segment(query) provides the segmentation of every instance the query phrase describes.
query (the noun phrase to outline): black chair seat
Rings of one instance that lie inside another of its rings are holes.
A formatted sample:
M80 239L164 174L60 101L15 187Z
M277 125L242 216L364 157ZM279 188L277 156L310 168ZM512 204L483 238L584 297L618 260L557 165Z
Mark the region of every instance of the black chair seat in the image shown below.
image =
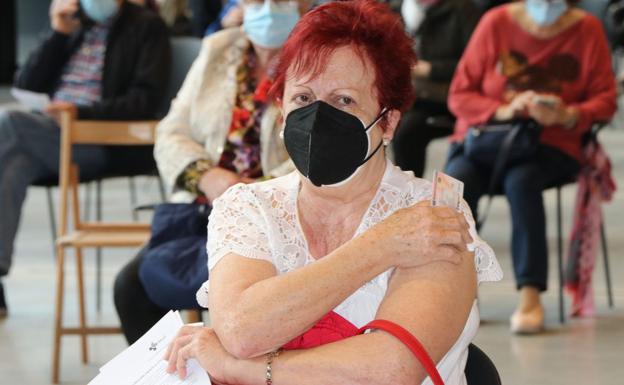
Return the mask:
M501 380L498 372L494 364L488 356L479 348L475 344L470 344L468 350L468 356L465 371L466 380L468 385L501 385Z

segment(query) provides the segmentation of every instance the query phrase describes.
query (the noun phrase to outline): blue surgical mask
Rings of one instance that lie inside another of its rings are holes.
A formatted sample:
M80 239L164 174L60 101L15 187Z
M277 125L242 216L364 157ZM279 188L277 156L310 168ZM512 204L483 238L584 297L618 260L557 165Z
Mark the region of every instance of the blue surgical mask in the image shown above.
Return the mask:
M250 4L245 6L243 22L243 28L249 39L254 43L260 46L268 48L278 48L282 46L299 19L298 1L275 2L271 0L267 0L262 4Z
M81 7L87 16L94 21L99 23L103 23L111 17L116 14L119 8L119 4L117 0L80 0Z
M525 8L531 19L537 24L541 26L545 26L550 25L557 21L567 10L569 6L565 0L555 0L551 1L543 0L525 0Z

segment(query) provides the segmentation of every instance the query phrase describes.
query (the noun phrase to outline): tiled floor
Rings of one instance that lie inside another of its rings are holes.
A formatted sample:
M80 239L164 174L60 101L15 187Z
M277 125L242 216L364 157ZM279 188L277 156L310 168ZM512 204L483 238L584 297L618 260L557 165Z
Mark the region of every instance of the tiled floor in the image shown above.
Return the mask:
M548 332L534 337L516 337L509 334L507 320L516 302L508 249L510 231L507 205L501 197L495 200L490 218L481 235L496 249L506 275L501 283L483 285L480 289L480 305L483 321L476 342L496 363L505 385L623 384L624 374L624 236L624 196L618 192L614 201L605 207L616 308L607 309L602 264L598 264L595 274L597 316L593 319L573 320L563 325L558 324L556 308L556 276L551 269L550 290L546 296ZM10 307L10 317L0 321L0 385L17 384L30 385L49 384L53 318L54 269L44 190L32 187L26 202L11 275L4 281ZM85 384L96 374L99 367L124 347L124 340L119 336L91 338L89 343L91 356L89 365L80 364L78 338L65 337L62 354L62 381L67 384ZM112 323L117 321L112 304L111 285L115 273L133 254L133 250L106 250L103 270L104 280L102 312L98 313L95 308L94 273L93 253L87 253L88 317L91 322ZM127 181L123 179L104 183L105 218L129 219L129 204ZM602 139L612 157L617 178L624 186L624 131L609 130L603 133ZM551 266L555 264L555 245L554 192L546 192L550 243L552 247ZM429 168L441 168L446 149L444 140L432 143ZM154 180L138 179L142 202L157 201L156 186ZM569 230L575 189L569 186L563 192L566 234ZM67 289L66 321L76 322L75 296L72 290L74 282L70 279ZM68 268L70 278L73 270Z

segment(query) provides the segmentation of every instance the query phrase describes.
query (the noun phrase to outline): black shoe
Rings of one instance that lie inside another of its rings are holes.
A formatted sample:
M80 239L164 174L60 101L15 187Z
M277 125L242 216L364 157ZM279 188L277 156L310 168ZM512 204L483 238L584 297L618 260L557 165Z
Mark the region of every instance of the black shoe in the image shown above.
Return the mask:
M0 318L4 318L6 317L8 313L7 308L5 297L4 290L2 282L0 282Z

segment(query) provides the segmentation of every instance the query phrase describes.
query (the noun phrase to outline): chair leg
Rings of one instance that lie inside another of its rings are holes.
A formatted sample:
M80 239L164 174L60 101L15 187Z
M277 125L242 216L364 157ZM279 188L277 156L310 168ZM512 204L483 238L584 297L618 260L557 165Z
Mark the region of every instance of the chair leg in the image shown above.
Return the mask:
M559 286L558 290L559 302L559 318L561 324L565 323L565 310L564 305L563 286L564 282L563 275L563 255L562 220L561 197L561 188L557 186L556 192L557 196L556 201L557 199L557 244L558 252L557 256L558 260L558 272Z
M86 311L85 307L84 284L83 259L82 249L78 247L75 249L76 257L76 262L77 280L78 288L79 310L79 323L81 331L80 337L81 345L81 355L83 363L88 363L88 351L86 329Z
M138 214L136 210L133 209L138 205L138 201L136 185L134 177L130 176L128 179L130 195L131 207L131 213L133 221L137 222L138 220Z
M101 300L102 271L102 249L98 247L96 250L96 309L99 313L102 307ZM96 221L101 223L102 219L102 184L100 179L96 183Z
M84 183L85 197L83 213L83 220L86 221L90 221L91 209L92 187L92 183L86 183L85 185Z
M604 217L600 225L602 250L604 265L606 285L607 289L608 301L609 308L614 308L614 302L613 298L611 277L609 264L608 247L605 231L604 224Z
M53 252L52 255L55 256L56 252L56 248L55 243L57 236L57 231L56 218L53 199L52 194L52 187L46 187L46 192L48 209L50 225L52 238L52 248Z
M157 175L156 177L158 182L158 185L161 197L161 201L164 202L166 201L166 193L164 184L161 177Z
M65 251L64 247L57 247L57 254L56 264L57 274L57 279L55 303L55 316L54 337L53 346L52 369L52 383L56 384L59 383L60 362L62 321L64 300L64 273Z

